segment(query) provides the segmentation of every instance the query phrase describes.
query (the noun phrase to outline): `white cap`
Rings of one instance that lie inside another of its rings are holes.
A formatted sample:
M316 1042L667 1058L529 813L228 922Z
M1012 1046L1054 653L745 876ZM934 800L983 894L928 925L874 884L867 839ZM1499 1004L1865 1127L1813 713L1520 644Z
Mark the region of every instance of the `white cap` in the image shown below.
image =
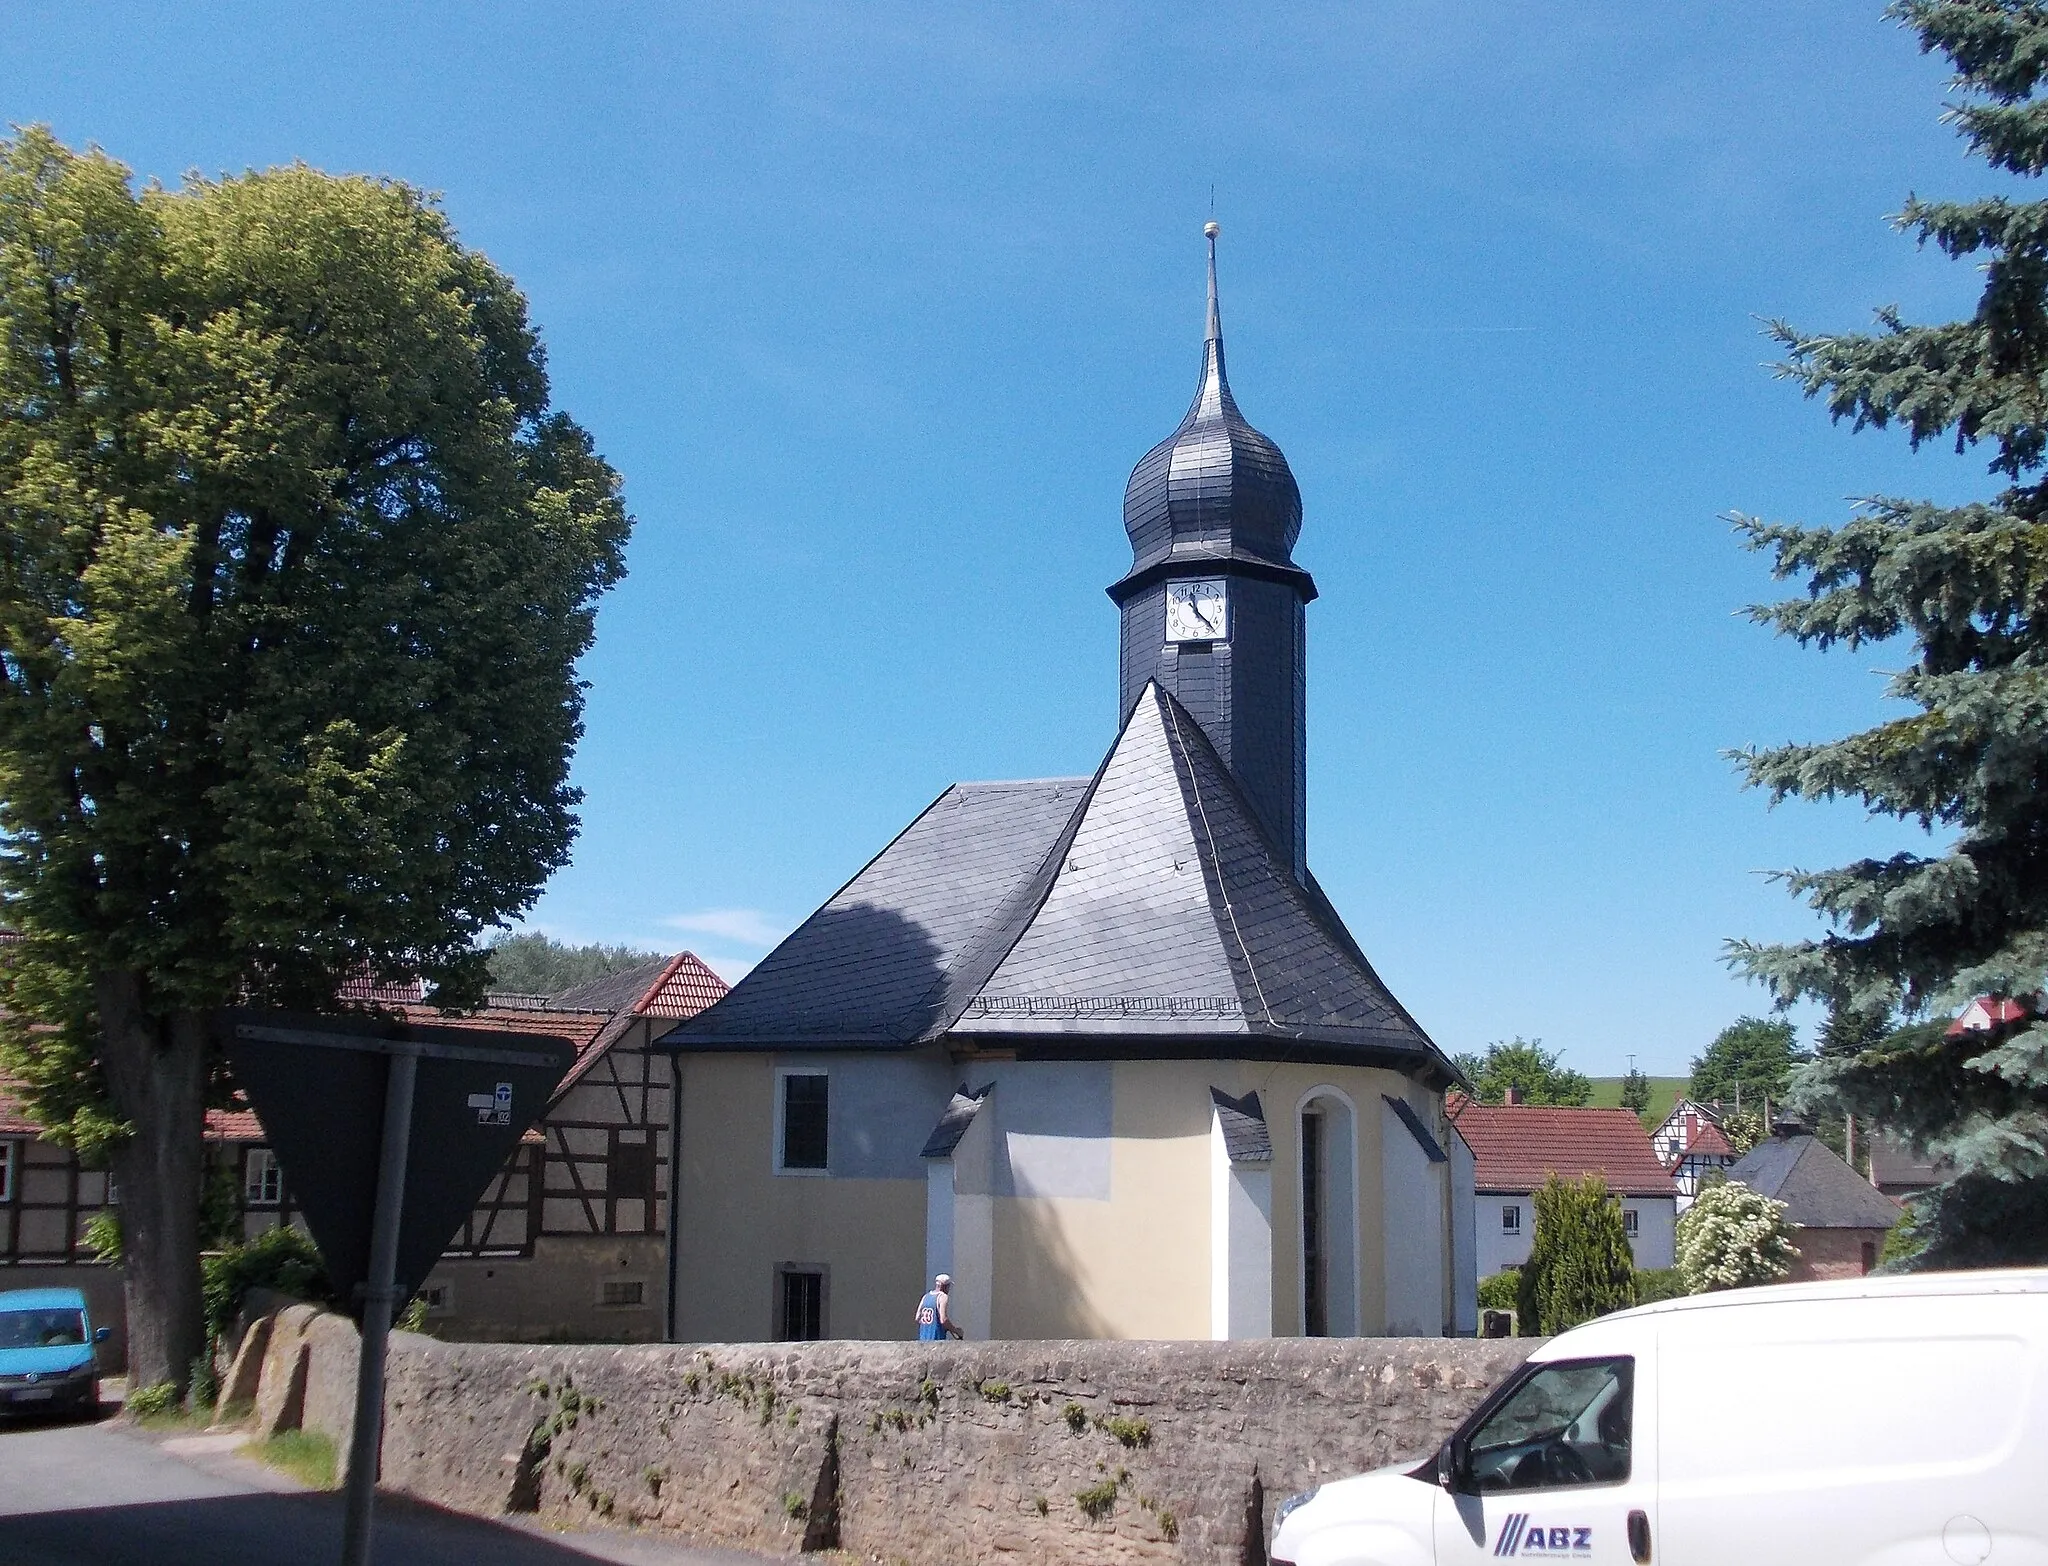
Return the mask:
M935 1277L935 1286L942 1286L949 1285L952 1280L949 1274L941 1273Z

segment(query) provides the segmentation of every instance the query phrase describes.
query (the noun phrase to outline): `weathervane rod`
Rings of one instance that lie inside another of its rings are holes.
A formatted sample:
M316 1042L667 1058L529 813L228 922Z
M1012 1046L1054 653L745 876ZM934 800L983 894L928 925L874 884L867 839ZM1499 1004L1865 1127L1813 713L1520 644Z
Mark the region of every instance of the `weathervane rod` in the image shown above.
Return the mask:
M1206 340L1220 342L1221 335L1216 272L1216 242L1221 226L1212 218L1205 224L1204 231L1208 247L1208 286Z

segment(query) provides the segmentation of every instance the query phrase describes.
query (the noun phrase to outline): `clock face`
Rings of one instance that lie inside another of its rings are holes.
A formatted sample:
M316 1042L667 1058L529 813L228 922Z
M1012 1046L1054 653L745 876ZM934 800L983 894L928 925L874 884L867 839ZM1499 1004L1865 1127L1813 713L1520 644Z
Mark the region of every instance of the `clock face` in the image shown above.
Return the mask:
M1169 581L1166 600L1166 638L1171 643L1205 642L1228 639L1228 627L1226 583L1221 579Z

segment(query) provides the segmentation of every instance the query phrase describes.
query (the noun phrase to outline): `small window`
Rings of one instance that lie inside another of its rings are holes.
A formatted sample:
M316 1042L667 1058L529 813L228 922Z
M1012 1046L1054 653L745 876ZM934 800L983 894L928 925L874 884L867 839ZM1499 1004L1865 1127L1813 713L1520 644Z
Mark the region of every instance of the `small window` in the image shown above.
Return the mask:
M244 1188L246 1204L250 1206L275 1206L281 1202L282 1173L273 1151L258 1147L247 1152L244 1168Z
M603 1307L636 1307L645 1305L645 1282L639 1279L606 1279L601 1281L599 1303Z
M630 1142L621 1139L615 1141L611 1153L608 1177L609 1193L614 1199L652 1201L655 1193L655 1164L653 1144L649 1141ZM622 1137L624 1133L615 1133L615 1137Z
M418 1296L428 1314L445 1314L452 1310L452 1290L450 1285L444 1282L425 1285L419 1290Z
M778 1169L787 1172L825 1172L828 1167L828 1077L822 1072L787 1071L779 1074L781 1100L778 1127Z
M1463 1485L1482 1491L1523 1491L1623 1482L1631 1475L1633 1360L1628 1358L1546 1364L1529 1373L1459 1441Z
M820 1269L785 1267L779 1273L777 1337L781 1341L818 1341L824 1337L824 1272Z
M0 1204L13 1200L18 1143L13 1141L0 1141Z
M1522 1231L1522 1208L1517 1204L1505 1204L1502 1209L1502 1234L1519 1235Z
M1639 1236L1639 1213L1637 1209L1625 1208L1622 1213L1624 1230L1627 1237L1632 1240Z

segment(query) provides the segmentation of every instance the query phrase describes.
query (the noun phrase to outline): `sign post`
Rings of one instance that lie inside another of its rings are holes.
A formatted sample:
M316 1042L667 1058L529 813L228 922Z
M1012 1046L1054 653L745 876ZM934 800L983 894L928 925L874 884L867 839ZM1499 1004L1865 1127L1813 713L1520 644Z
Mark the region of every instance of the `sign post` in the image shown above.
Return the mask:
M222 1039L231 1069L265 1128L341 1299L361 1303L359 1373L346 1479L343 1566L370 1566L387 1340L397 1306L415 1292L448 1241L574 1062L575 1045L552 1035L384 1021L372 1016L334 1017L236 1011L222 1017Z
M385 1357L392 1318L397 1306L395 1276L418 1055L413 1049L398 1049L388 1056L385 1104L371 1238L369 1275L364 1291L357 1387L346 1481L342 1566L370 1566L374 1494L381 1438Z

